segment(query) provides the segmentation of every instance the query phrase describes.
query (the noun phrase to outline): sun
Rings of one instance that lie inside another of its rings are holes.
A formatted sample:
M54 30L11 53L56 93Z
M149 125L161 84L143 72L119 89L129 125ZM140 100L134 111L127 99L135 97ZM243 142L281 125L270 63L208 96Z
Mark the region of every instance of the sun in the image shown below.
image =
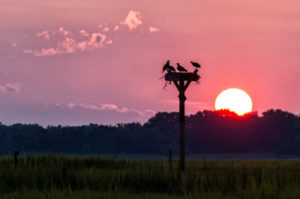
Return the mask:
M218 110L224 109L228 109L231 111L232 111L241 116L252 111L252 101L249 95L244 91L240 89L234 88L229 88L231 89L227 89L221 92L216 99L215 104L215 109Z

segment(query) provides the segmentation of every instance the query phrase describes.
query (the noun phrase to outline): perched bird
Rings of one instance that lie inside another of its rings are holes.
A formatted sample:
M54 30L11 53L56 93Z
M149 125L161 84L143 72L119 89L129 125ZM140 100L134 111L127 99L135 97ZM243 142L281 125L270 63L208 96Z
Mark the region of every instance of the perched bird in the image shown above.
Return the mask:
M170 64L167 70L170 71L175 72L175 68L172 66Z
M177 67L178 71L183 72L187 72L187 70L182 66L178 63L177 62Z
M191 63L194 67L199 68L202 66L198 63L191 61Z
M166 70L168 70L170 66L170 61L168 59L167 62L163 67L162 73Z

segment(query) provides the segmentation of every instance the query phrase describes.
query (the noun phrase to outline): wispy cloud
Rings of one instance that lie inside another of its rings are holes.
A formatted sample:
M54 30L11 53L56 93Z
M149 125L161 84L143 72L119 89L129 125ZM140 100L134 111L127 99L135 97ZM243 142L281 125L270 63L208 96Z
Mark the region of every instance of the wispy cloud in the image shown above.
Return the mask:
M70 54L75 53L79 50L81 51L88 50L92 50L96 48L100 48L104 46L105 44L106 37L107 36L101 33L91 33L91 34L90 38L86 40L80 41L79 42L74 39L70 37L65 37L63 41L58 42L55 47L49 48L42 48L41 50L37 50L25 49L22 51L26 54L33 54L36 56L51 56L65 54ZM113 40L110 40L106 42L106 44L111 44Z
M157 28L153 27L150 26L149 28L149 32L153 33L154 32L158 32L159 30Z
M22 50L24 54L31 54L35 56L52 56L66 54L72 54L77 52L86 51L90 51L95 49L104 47L106 45L110 45L114 43L114 37L119 37L114 35L111 30L120 32L129 31L137 30L139 26L143 24L141 19L142 17L140 11L130 10L127 15L125 19L120 21L120 23L114 25L112 24L110 25L107 23L96 26L102 30L94 31L89 32L83 29L73 33L63 27L57 29L51 30L46 30L36 33L36 36L44 38L47 41L42 48L38 49L27 48L23 48ZM159 30L151 26L150 25L149 30L150 33L156 32ZM12 47L17 47L16 43L12 43Z
M119 25L115 25L113 30L116 31L117 31L121 28L120 27Z
M105 104L95 105L83 103L69 103L67 104L55 104L58 106L66 107L70 109L80 108L92 110L99 111L113 111L121 113L135 113L141 116L154 115L155 113L154 111L149 109L143 110L139 110L132 108L124 107L120 107L114 104Z
M17 47L18 46L16 42L12 42L11 45L13 47Z
M80 34L85 37L88 37L90 34L85 30L80 30Z
M8 83L4 85L0 85L0 91L5 93L6 92L14 93L18 93L20 92L20 88L22 84L20 83Z
M142 19L141 21L142 16L141 18L141 13L138 11L130 10L125 20L120 23L123 25L128 26L128 27L130 31L137 28L139 25L143 24Z
M33 50L27 49L25 49L23 50L24 54L33 54L34 53Z
M66 36L70 34L70 32L66 30L65 31L63 27L60 27L58 32Z
M37 37L41 37L47 40L51 39L50 38L50 35L48 31L44 30L45 31L39 32L36 33Z
M145 122L156 113L150 109L140 110L134 109L129 107L125 107L119 106L115 104L100 104L78 103L51 103L44 106L39 110L41 112L41 116L38 120L38 123L46 125L52 124L71 125L79 125L93 123L106 124L113 125L118 123L141 122Z
M114 42L111 40L109 40L105 43L108 44L112 44Z
M103 32L109 32L110 31L109 27L104 27L103 30Z
M43 49L45 48L41 49L40 51L35 51L34 54L36 56L50 56L59 54L59 51L53 48ZM27 51L29 53L33 52L29 50L24 50Z

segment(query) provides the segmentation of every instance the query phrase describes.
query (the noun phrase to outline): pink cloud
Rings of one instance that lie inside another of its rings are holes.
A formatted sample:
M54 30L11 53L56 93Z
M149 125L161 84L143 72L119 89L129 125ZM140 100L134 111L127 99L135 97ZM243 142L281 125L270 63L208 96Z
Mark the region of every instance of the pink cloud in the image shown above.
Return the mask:
M70 36L70 32L61 27L58 30L58 32L64 35L64 38L59 37L55 38L55 30L38 32L37 35L38 37L42 37L47 40L49 40L50 48L43 48L39 50L28 49L24 49L23 52L25 54L32 54L36 56L51 56L56 55L76 53L78 51L92 50L98 48L104 47L105 45L109 45L113 43L113 40L109 37L113 35L109 34L110 29L107 23L103 25L98 25L98 27L102 29L102 32L96 32L90 33L83 29L82 28L79 32L80 35L74 35L72 39ZM121 21L120 24L129 28L129 32L134 29L138 29L136 28L143 23L141 19L141 13L137 11L130 10L125 20ZM159 30L153 27L149 27L149 32L156 32ZM118 31L120 29L120 25L112 26L114 31ZM87 38L82 40L81 35ZM51 39L50 39L50 33L52 33ZM16 46L16 44L12 43L13 46Z
M116 31L118 31L120 27L118 26L120 25L115 25L113 30Z
M28 49L24 49L23 52L26 54L33 54L33 50Z
M106 28L103 28L103 32L109 32L110 29L108 27L104 27Z
M20 88L22 84L20 83L9 83L1 86L0 84L0 91L6 93L4 92L18 93L20 92Z
M82 41L77 44L77 48L81 50L82 51L84 51L87 47L87 42L86 41Z
M106 36L104 34L100 33L92 33L90 39L88 43L89 46L93 48L98 48L103 46L103 43L106 38Z
M66 36L69 35L70 32L66 30L65 31L63 27L60 27L59 30L59 32Z
M141 20L141 13L138 11L130 10L125 20L121 22L122 25L127 26L128 26L128 27L130 31L137 28L140 25L144 23Z
M45 49L43 47L41 51L35 51L34 54L36 56L51 56L59 54L59 51L57 49L51 48Z
M76 51L77 46L77 42L74 39L67 37L62 42L58 44L58 47L63 49L63 52L68 53L75 53Z
M73 109L77 107L85 109L93 110L98 111L112 111L122 113L131 113L129 112L135 113L141 116L152 115L156 114L155 113L154 111L149 109L143 110L142 111L140 110L135 109L126 107L120 107L114 104L106 104L94 105L83 103L75 104L77 103L70 103L66 105L60 104L56 104L57 106L66 107L70 109Z
M85 37L88 37L89 35L89 33L85 30L80 30L80 34Z
M67 103L68 108L72 109L73 108L77 105L73 103L69 103L68 105Z
M16 42L12 42L11 45L13 47L17 47L18 46Z
M33 52L32 50L24 50L22 51L26 54L33 54L36 56L50 56L63 54L67 54L76 53L77 49L82 51L87 50L94 50L92 49L103 47L106 39L105 35L101 33L92 33L89 39L77 42L75 39L69 37L65 37L63 41L57 43L57 44L55 48L47 48L49 49L42 48L42 50L37 50ZM111 44L113 40L109 40L106 44Z
M36 35L39 37L42 37L47 40L51 39L50 38L49 32L45 30L46 31L39 32L38 31Z
M157 28L153 27L150 26L149 28L149 32L151 32L151 33L159 31Z

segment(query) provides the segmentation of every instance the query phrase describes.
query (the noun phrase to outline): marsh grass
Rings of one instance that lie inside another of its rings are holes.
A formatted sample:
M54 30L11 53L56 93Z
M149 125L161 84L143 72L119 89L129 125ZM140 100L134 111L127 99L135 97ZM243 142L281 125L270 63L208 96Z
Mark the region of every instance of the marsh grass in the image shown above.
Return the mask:
M0 198L8 199L21 198L27 199L42 198L68 198L72 199L91 198L175 198L195 198L234 199L239 198L248 199L259 198L263 199L286 198L300 198L300 161L296 160L187 160L186 172L180 173L174 166L173 170L169 170L169 163L165 160L139 160L117 159L96 156L84 157L75 157L48 155L31 156L30 160L27 156L20 156L17 166L15 165L13 157L7 156L0 158Z

